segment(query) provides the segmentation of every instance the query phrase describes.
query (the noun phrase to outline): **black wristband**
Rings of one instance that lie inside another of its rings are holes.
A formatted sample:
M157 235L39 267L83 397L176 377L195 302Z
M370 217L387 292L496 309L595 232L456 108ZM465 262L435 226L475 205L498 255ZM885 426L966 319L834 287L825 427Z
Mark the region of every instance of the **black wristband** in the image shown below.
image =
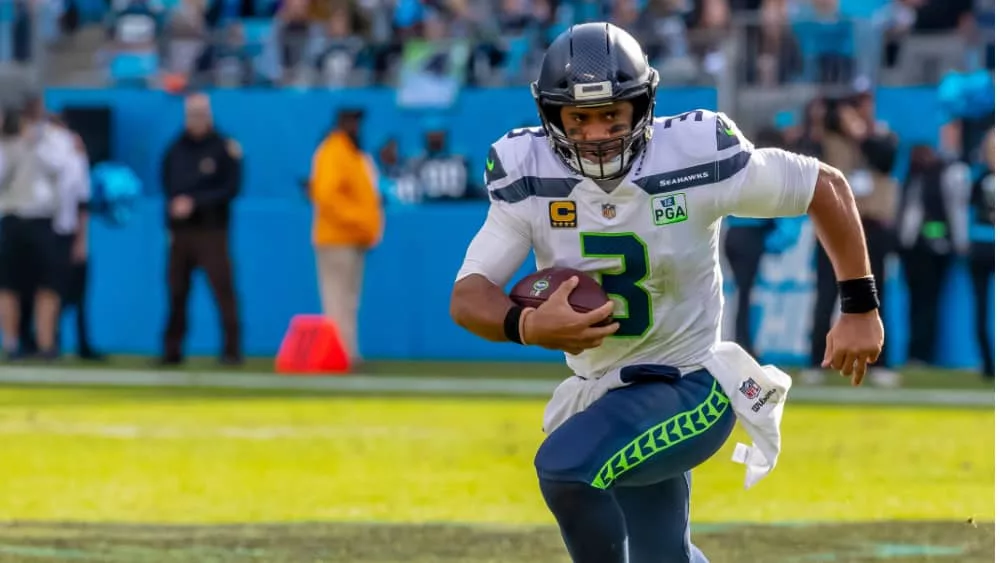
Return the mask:
M507 339L518 344L524 344L522 336L520 333L520 321L522 313L525 307L514 304L508 311L504 320L504 333Z
M838 282L841 304L841 313L854 314L866 313L879 308L880 303L877 289L873 275L865 277Z

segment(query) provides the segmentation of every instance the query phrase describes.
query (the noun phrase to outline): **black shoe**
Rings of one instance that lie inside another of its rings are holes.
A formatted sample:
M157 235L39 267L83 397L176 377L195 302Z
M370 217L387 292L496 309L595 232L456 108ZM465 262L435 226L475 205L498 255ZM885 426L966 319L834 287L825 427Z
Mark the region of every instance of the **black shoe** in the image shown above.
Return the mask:
M103 362L107 361L106 355L89 348L83 348L78 354L79 359L87 361L99 362Z
M154 360L152 363L152 367L157 368L176 368L184 364L182 357L164 356Z
M42 362L54 362L60 360L60 352L56 349L51 349L53 350L41 351L32 356L32 359L38 360Z
M2 355L3 362L8 363L15 363L23 361L28 359L28 355L27 355L20 350L14 350L12 351L4 351Z
M240 367L244 365L244 360L242 356L232 355L224 355L219 359L219 363L221 366L232 367Z

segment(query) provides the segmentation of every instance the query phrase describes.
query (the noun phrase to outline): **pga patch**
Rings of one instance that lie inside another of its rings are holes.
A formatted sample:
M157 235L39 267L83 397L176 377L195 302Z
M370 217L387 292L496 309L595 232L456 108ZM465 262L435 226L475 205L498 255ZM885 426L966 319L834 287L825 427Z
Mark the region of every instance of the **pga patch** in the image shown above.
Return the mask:
M688 209L685 193L676 193L652 198L651 203L653 221L655 225L659 226L672 224L682 222L688 220Z

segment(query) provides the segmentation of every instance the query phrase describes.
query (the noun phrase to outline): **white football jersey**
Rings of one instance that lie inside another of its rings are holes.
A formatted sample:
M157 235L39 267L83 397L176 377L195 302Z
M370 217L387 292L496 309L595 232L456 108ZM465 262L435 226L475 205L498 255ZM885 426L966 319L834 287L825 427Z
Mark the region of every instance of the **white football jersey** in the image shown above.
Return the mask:
M457 279L478 273L503 288L534 248L537 269L555 266L578 269L595 277L616 303L615 316L621 329L599 347L577 355L567 355L567 364L577 375L588 378L601 377L610 370L637 363L669 364L685 371L699 367L721 336L723 301L719 246L720 223L723 216L774 217L804 215L811 201L819 170L817 160L776 149L756 149L723 113L701 110L654 120L648 145L619 185L609 193L592 180L573 173L553 151L541 127L514 130L491 146L484 177L492 199L486 222L471 244Z

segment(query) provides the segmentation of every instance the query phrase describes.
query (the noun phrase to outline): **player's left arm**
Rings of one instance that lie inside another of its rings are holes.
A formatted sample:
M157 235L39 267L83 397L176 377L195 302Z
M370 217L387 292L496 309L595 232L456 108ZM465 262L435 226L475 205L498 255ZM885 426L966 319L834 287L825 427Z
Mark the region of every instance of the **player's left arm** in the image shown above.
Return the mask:
M778 149L755 149L749 141L740 138L740 150L746 161L745 169L734 175L732 183L721 195L723 214L756 217L781 217L808 214L814 226L817 237L830 259L837 277L841 298L841 316L827 337L827 349L823 365L839 370L846 376L853 375L854 384L860 384L866 371L867 364L875 361L881 352L884 334L878 311L879 301L869 259L863 228L850 185L841 171L816 159ZM730 126L737 136L743 137L734 126Z

